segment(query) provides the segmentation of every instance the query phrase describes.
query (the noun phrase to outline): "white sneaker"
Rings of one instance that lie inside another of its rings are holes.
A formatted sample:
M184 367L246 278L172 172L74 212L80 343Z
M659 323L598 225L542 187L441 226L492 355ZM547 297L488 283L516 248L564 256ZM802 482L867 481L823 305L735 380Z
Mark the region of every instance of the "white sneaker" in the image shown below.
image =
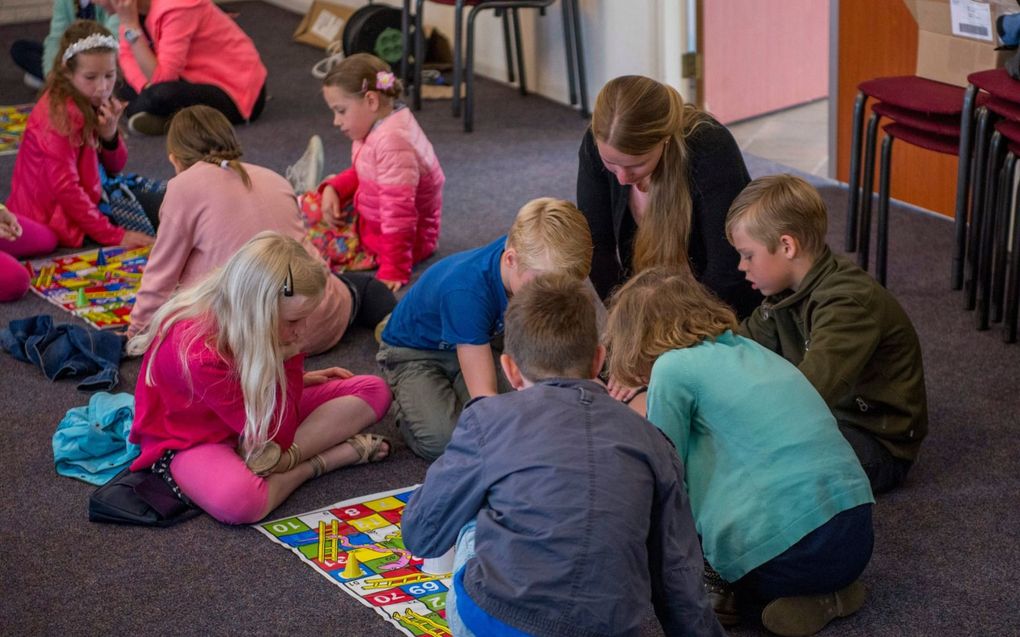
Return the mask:
M329 44L326 49L328 56L315 64L312 68L311 74L317 79L322 80L336 64L340 62L344 57L342 50L342 42L338 40Z
M298 195L302 195L317 188L322 179L324 162L324 152L321 138L317 135L313 135L310 139L303 155L292 165L287 168L285 172L286 177Z

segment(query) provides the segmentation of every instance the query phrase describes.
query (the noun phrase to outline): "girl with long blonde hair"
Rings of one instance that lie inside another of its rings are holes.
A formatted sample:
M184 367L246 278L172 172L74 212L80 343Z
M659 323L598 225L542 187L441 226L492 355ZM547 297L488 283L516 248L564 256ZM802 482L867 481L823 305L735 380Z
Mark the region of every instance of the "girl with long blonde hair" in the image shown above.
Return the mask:
M730 203L750 180L739 149L728 130L695 106L685 103L676 89L644 76L620 76L607 83L596 98L591 125L580 147L576 198L591 227L595 248L591 278L602 299L631 275L653 266L690 267L699 280L737 311L738 318L748 315L762 298L752 290L736 267L740 258L725 238L724 223Z
M630 385L648 384L647 417L672 440L684 465L686 486L707 565L705 582L718 617L725 626L740 621L735 600L767 604L761 616L765 627L780 635L810 635L836 617L852 614L864 603L864 589L857 580L870 559L874 537L871 518L873 498L868 479L823 399L794 365L750 339L733 334L738 322L732 310L696 280L689 269L658 266L639 272L613 296L606 335L611 375Z
M270 231L253 236L224 266L193 287L182 289L157 311L147 328L128 342L128 353L144 355L136 391L136 415L130 439L142 448L131 469L153 468L179 493L220 521L237 524L261 520L303 482L339 467L384 459L389 445L381 436L358 433L384 417L391 399L386 383L376 376L357 376L339 367L305 373L300 348L311 315L322 299L327 273L322 263L296 241Z

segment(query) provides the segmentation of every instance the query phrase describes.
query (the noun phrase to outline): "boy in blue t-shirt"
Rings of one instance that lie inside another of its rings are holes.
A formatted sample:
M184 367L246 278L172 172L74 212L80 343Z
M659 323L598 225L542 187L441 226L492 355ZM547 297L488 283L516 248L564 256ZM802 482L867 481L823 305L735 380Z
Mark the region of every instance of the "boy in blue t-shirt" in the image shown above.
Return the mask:
M508 235L482 247L446 257L428 269L396 306L381 336L381 345L377 358L394 395L399 426L411 450L430 461L442 454L451 436L462 408L470 399L509 391L509 387L497 368L492 343L498 351L503 329L503 315L510 296L540 273L557 272L581 281L590 273L592 242L589 228L581 212L571 202L542 197L525 204L518 213Z
M702 587L703 558L683 479L684 465L667 439L649 422L612 397L596 378L606 352L599 343L594 290L565 276L539 276L512 299L506 313L506 350L500 364L517 392L473 401L465 408L447 451L431 466L425 480L406 507L402 519L404 544L417 556L440 556L456 543L453 583L446 599L446 617L453 637L525 637L637 635L649 610L653 608L666 635L725 637Z

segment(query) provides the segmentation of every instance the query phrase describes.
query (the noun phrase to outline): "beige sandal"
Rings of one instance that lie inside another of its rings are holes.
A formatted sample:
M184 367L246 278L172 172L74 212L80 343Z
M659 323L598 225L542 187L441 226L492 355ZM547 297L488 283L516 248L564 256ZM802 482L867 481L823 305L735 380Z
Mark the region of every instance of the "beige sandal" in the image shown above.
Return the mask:
M353 464L356 465L378 462L385 458L375 458L385 443L387 446L387 457L389 450L389 441L383 436L377 434L361 433L350 438L345 442L349 443L358 455L358 460Z
M246 466L257 476L263 477L271 473L280 461L281 455L281 450L278 444L272 441L268 441L262 451L251 458L245 461ZM236 452L243 458L245 458L240 445Z

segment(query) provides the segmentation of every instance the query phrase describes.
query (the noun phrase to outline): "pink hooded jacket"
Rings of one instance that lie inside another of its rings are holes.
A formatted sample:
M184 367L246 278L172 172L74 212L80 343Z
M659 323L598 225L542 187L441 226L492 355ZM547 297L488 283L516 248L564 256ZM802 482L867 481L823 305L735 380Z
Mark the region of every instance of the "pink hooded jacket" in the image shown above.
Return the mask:
M439 237L442 207L442 193L445 177L431 144L409 109L405 107L397 110L377 123L365 139L353 143L352 154L358 179L358 187L354 202L359 215L358 234L364 248L376 256L379 266L377 277L382 280L408 282L413 265L429 257L435 250ZM344 172L323 182L341 191Z
M119 61L126 81L139 93L146 85L182 79L191 83L216 85L229 95L245 118L249 118L268 74L252 41L234 21L209 0L151 0L151 6L145 18L145 29L150 37L158 61L151 80L147 80L123 35L124 25L120 26L120 46Z
M127 150L120 134L116 149L106 150L81 141L85 117L70 98L67 103L67 118L71 128L71 135L63 135L55 129L50 119L50 95L47 91L30 113L16 159L11 182L11 192L6 204L11 211L47 225L56 235L62 247L80 247L86 235L102 245L117 245L123 240L124 229L114 225L97 207L102 195L99 172L99 161L111 173L120 172L126 164Z

